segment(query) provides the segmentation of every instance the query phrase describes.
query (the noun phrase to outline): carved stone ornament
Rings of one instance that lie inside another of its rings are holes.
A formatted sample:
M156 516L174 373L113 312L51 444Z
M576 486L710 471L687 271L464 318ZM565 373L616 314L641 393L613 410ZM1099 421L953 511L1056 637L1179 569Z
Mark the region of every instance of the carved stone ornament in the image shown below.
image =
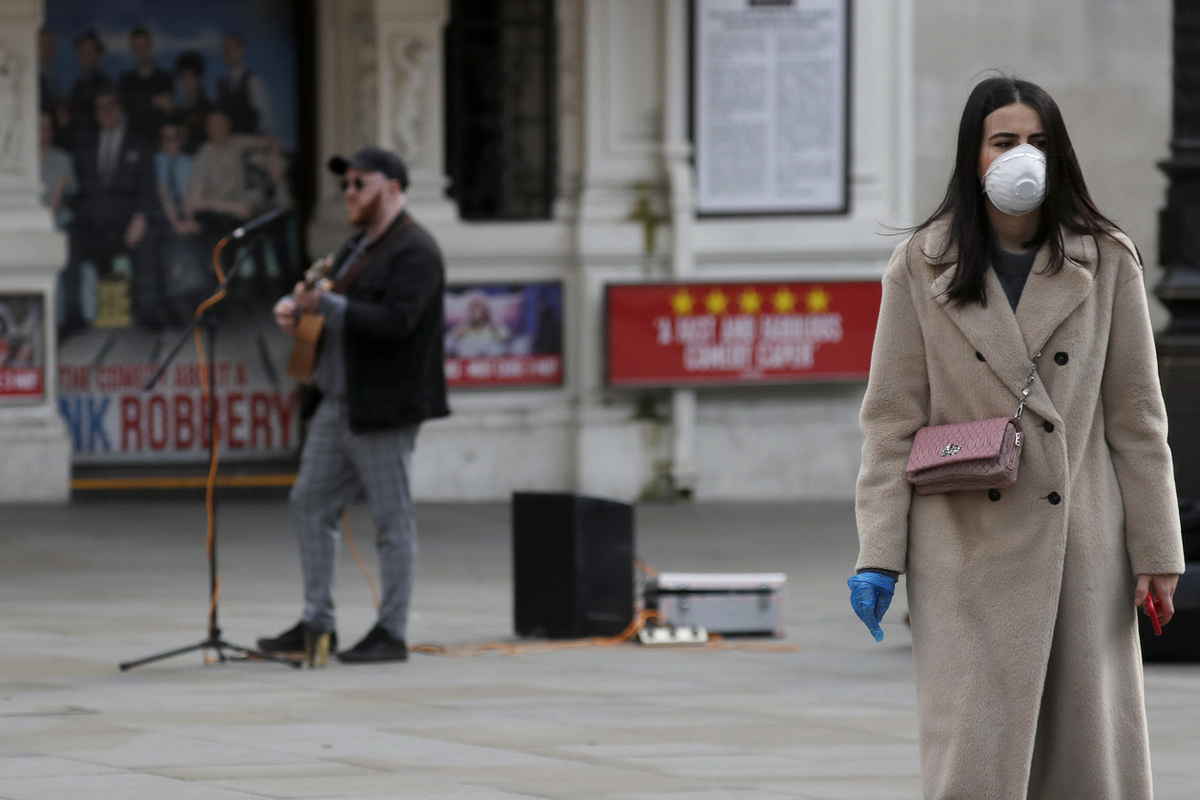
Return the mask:
M379 111L378 78L378 48L376 32L376 23L373 0L354 0L352 7L354 50L357 54L357 72L358 80L353 113L354 127L353 131L354 141L353 150L363 145L378 143L378 115Z
M23 67L21 60L4 41L0 41L0 172L22 173L21 155L22 151L22 130L24 122L21 104L21 91Z
M431 92L435 76L437 48L429 37L410 33L396 33L387 39L385 62L390 72L390 104L388 126L392 147L411 166L421 166L427 158L431 143L429 121L437 111Z

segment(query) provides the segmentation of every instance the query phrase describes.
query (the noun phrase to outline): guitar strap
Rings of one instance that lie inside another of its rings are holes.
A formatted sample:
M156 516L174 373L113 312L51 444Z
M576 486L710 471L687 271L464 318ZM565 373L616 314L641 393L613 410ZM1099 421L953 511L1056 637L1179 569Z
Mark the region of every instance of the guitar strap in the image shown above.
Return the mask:
M405 213L402 219L395 221L389 229L375 242L368 246L366 250L334 281L331 291L344 295L357 282L371 262L372 258L379 247L415 223L411 215Z

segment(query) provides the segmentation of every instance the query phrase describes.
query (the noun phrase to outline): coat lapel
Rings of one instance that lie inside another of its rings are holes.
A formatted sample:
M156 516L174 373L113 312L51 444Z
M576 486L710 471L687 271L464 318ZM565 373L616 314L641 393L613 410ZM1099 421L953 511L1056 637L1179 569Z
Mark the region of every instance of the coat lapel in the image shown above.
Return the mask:
M1016 321L1031 355L1043 348L1054 332L1091 292L1097 259L1097 247L1093 237L1068 234L1064 236L1065 261L1062 269L1056 276L1045 273L1049 260L1048 248L1044 247L1040 250L1016 311Z
M977 351L984 356L987 364L1012 394L1011 413L1016 409L1018 395L1028 375L1030 364L1023 336L994 271L988 271L986 289L989 301L986 307L974 302L960 306L948 301L946 291L957 270L957 264L944 271L931 283L930 290L932 296Z
M941 307L1012 394L1014 412L1021 391L1028 377L1032 356L1042 348L1056 329L1091 292L1096 256L1096 247L1093 238L1068 234L1063 238L1067 260L1059 274L1051 276L1044 273L1049 259L1048 248L1043 247L1038 255L1015 314L1010 307L994 270L989 269L986 278L987 307L974 303L960 306L948 301L946 292L957 270L957 251L949 247L938 261L951 264L931 281L929 289L932 299ZM1041 381L1035 380L1026 406L1043 418L1057 419L1059 415ZM931 253L941 252L938 243L933 241Z

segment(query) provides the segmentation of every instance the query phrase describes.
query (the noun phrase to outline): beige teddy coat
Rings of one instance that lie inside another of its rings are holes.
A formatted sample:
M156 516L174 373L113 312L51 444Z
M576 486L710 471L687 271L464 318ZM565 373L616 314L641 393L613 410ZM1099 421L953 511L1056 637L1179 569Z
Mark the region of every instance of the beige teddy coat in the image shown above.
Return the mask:
M1041 247L1014 315L994 271L987 274L987 305L954 306L944 298L958 258L954 248L942 255L949 227L941 221L898 246L883 278L883 298L861 421L865 440L855 506L861 547L857 568L882 568L906 573L916 674L923 784L927 798L966 800L1048 799L1135 800L1152 796L1134 592L1135 574L1182 573L1184 562L1167 428L1141 267L1126 237L1064 235L1067 260L1059 274L1046 275L1049 247ZM1017 484L1006 489L916 496L905 479L904 469L917 428L1014 414L1034 353L1043 353L1023 418L1024 441Z

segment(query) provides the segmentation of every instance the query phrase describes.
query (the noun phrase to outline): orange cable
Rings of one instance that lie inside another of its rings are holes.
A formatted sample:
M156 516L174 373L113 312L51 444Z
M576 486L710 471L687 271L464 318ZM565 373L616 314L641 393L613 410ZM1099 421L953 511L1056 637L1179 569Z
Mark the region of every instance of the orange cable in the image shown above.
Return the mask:
M659 572L645 562L637 558L634 562L635 568L644 573L651 578L656 578L659 576Z
M412 652L451 657L472 657L494 652L506 657L522 655L537 655L564 650L609 647L634 642L647 622L661 620L656 610L642 610L621 633L610 637L596 637L573 640L525 644L516 642L492 642L455 646L431 644L419 644L409 648ZM698 649L743 650L755 652L797 652L802 648L792 645L777 645L754 643L731 643L724 637L718 634L709 634L708 642L700 648L693 644L681 644L677 647L669 645L655 645L653 649Z
M379 610L381 603L377 586L369 569L361 557L357 548L355 542L350 526L348 514L344 512L342 519L344 532L347 543L352 554L367 582L371 592L376 610Z
M488 652L499 652L503 655L510 656L525 654L538 654L562 650L614 646L634 639L647 621L658 618L658 612L651 610L643 610L635 618L621 633L610 637L594 637L575 640L524 644L512 642L490 642L471 645L453 646L422 644L409 648L413 651L436 655L463 657L481 655Z
M563 650L614 646L635 641L641 631L649 621L662 622L659 613L652 609L642 609L621 633L610 637L596 637L572 640L526 644L514 642L488 642L468 645L450 646L431 644L418 644L408 649L413 652L452 657L472 657L491 652L498 652L505 657L526 654L536 655ZM707 641L701 649L692 643L680 644L677 648L672 645L655 645L653 648L738 650L769 653L798 652L803 648L793 645L743 642L731 643L722 635L709 632ZM656 578L660 573L641 559L634 560L634 567L652 578Z

